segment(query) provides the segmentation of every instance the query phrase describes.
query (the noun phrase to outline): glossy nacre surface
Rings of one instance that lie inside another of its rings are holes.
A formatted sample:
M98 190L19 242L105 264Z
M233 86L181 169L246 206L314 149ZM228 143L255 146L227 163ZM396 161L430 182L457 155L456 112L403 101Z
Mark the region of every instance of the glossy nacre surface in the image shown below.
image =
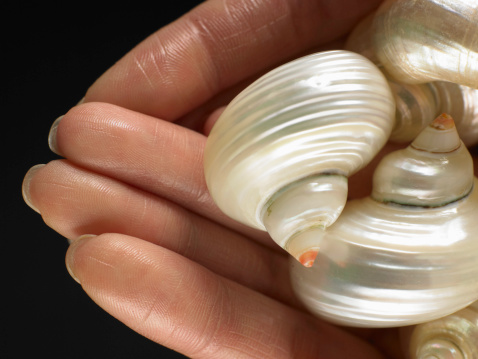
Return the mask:
M291 281L297 296L313 314L339 324L366 327L394 327L428 322L435 323L443 317L451 316L478 299L478 181L473 174L473 161L466 147L478 144L478 3L474 0L386 0L376 12L359 24L347 43L347 50L328 51L303 57L273 70L249 86L230 103L212 130L205 152L205 176L211 195L222 211L238 221L255 228L267 230L274 241L296 258L291 261ZM388 140L412 144L385 157L375 170L372 194L368 197L347 202L348 177L368 164ZM417 358L449 358L447 351L443 356L423 351ZM417 350L427 346L414 339L410 345ZM474 343L474 334L463 339ZM439 341L431 346L440 347L445 342Z
M332 208L327 209L327 213L314 211L315 204L307 208L298 202L296 211L288 206L286 215L304 219L282 225L280 230L271 229L273 239L287 250L291 239L306 227L327 227L340 214L347 197L347 177L367 164L386 142L392 129L395 108L390 89L383 75L372 62L360 55L348 51L338 50L314 54L293 61L271 71L249 86L230 103L213 128L207 143L205 153L205 174L208 187L213 198L223 212L240 222L259 229L265 229L267 223L276 223L282 219L276 215L286 210L280 206L279 197L293 191L307 197L313 196L315 203L329 203L333 193L343 192ZM333 176L336 180L330 182L323 181L324 176ZM302 252L307 249L302 247L296 250Z
M478 192L472 190L478 186L478 180L473 177L471 156L456 134L456 129L445 121L445 127L441 129L430 126L406 149L387 155L380 163L374 178L374 190L371 197L349 201L337 221L323 232L320 248L313 267L307 268L293 261L291 265L291 277L295 292L310 311L333 322L350 326L381 327L403 326L429 321L457 311L478 298L478 267L476 261L478 250ZM443 166L451 166L448 171L443 171Z
M478 88L478 19L478 3L474 0L387 0L380 6L373 20L373 44L376 56L387 71L397 80L408 83L422 83L440 80L452 82L471 87Z
M402 34L407 32L406 38L412 38L418 43L413 46L396 47L393 51L404 51L394 56L389 55L389 62L387 66L382 63L377 53L389 51L388 44L374 43L376 34L384 24L383 19L392 17L397 12L404 16L403 9L419 6L412 11L419 12L430 7L436 8L436 2L421 1L404 1L399 3L395 1L384 3L377 16L382 18L376 21L376 13L371 14L360 22L348 37L345 48L364 55L376 64L387 78L396 102L396 117L395 124L390 137L390 141L401 143L411 142L433 119L441 113L448 113L454 118L459 133L464 143L469 147L478 144L478 89L443 80L454 79L456 70L452 67L436 73L430 68L423 54L417 51L422 50L419 43L423 38L422 30L431 24L422 15L417 18L428 22L422 25L417 23L409 29L395 28L389 28L389 36L394 36L395 41L402 41ZM417 58L424 62L425 67L418 67L413 69L426 71L429 78L418 83L411 81L407 76L402 74L393 76L393 68L403 69L403 62L406 57ZM468 3L468 7L475 7L474 14L469 17L474 21L478 23L478 5ZM441 2L441 16L445 16L452 8L443 8L446 2ZM434 60L434 55L430 55L429 59ZM474 78L478 78L478 74L473 73ZM450 37L445 41L453 41ZM455 5L459 5L459 0Z
M412 333L410 341L410 359L425 359L430 358L445 359L449 358L458 359L478 359L478 302L475 302L467 307L457 312L436 320L416 326Z

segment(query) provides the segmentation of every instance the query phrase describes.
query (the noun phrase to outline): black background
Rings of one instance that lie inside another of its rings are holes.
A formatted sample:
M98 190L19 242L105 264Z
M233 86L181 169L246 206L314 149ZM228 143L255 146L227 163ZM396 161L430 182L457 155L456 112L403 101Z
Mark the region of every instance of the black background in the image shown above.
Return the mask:
M70 278L64 264L64 256L68 246L66 240L45 225L40 216L24 204L21 195L21 185L24 175L31 166L58 158L48 148L47 137L51 125L56 118L65 113L83 97L90 84L134 46L155 31L182 15L200 2L199 0L179 0L174 2L159 1L152 3L125 3L114 8L88 7L84 4L67 2L63 5L46 8L44 2L36 8L24 3L17 9L7 8L8 2L2 2L0 9L2 15L0 55L2 60L1 87L1 111L3 163L1 175L3 187L2 198L1 273L3 302L0 321L0 358L28 358L44 355L48 358L136 358L185 358L179 354L152 342L131 330L105 312L89 299L78 284Z
M84 4L75 2L46 9L44 2L37 8L24 4L21 9L7 9L2 5L3 15L1 56L3 60L2 89L1 93L3 136L2 146L5 160L2 172L3 192L2 227L6 229L2 236L2 274L4 303L1 315L0 358L28 358L43 355L49 358L185 358L179 354L154 343L131 330L98 307L69 276L64 264L64 257L68 246L66 240L45 225L40 216L24 204L21 194L21 185L24 175L31 166L58 158L48 148L47 137L51 125L56 118L65 113L81 99L91 83L134 46L156 30L177 18L198 4L200 0L181 0L174 2L159 1L149 4L149 8L140 3L123 3L115 8L88 7Z

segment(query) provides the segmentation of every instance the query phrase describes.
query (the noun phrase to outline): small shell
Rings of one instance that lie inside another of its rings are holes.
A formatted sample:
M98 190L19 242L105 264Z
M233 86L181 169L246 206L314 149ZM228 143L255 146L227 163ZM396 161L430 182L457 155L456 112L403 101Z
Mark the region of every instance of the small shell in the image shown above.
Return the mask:
M412 333L409 349L411 359L425 359L429 358L444 359L450 358L459 359L478 359L478 302L475 302L466 308L445 317L426 323L416 326Z
M478 265L475 257L478 252L478 191L471 190L478 187L478 180L473 175L472 159L465 146L461 144L451 121L446 115L432 123L408 148L386 156L379 165L374 180L373 197L348 202L341 215L319 238L321 245L312 269L291 263L291 275L293 287L297 295L312 312L333 322L351 326L379 327L402 326L425 322L450 314L478 299Z
M440 80L452 82L471 87L478 88L478 19L478 3L474 0L389 0L384 2L378 10L374 18L373 41L376 55L381 63L391 75L400 81L410 83L422 83Z
M221 210L231 217L252 227L263 229L268 225L273 239L288 250L291 238L308 228L326 227L336 219L345 204L347 193L346 177L363 167L372 159L388 139L393 124L394 102L388 84L379 70L367 59L360 55L346 51L329 51L300 58L271 71L248 87L231 102L213 128L207 142L205 153L205 174L210 193ZM312 196L315 203L335 204L324 209L327 213L318 213L314 203L309 209L296 201L298 213L292 214L290 204L278 197L289 197L290 191L305 197ZM291 215L302 219L291 224L289 220ZM307 249L300 248L293 255L298 256ZM285 218L279 213L287 213ZM279 224L283 220L288 223Z
M473 185L473 165L471 156L459 137L451 117L444 113L423 130L417 137L410 146L405 149L391 153L379 164L374 173L372 196L376 201L426 207L439 207L458 200L469 193Z
M459 135L467 147L470 147L478 144L478 90L453 83L441 81L437 81L424 84L404 84L388 79L397 104L396 121L395 125L390 137L391 141L400 143L412 141L420 132L424 128L440 113L448 113L454 118Z
M454 83L438 81L428 84L433 91L435 91L438 103L439 111L450 114L456 121L457 130L462 140L466 146L470 147L478 144L478 90L465 86L459 85Z

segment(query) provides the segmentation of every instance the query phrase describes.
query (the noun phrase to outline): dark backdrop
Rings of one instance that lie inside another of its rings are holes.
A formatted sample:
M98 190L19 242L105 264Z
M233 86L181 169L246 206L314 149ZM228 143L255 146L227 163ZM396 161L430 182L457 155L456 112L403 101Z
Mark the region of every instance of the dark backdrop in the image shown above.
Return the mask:
M44 355L48 358L184 358L178 354L160 346L137 334L96 306L82 290L69 276L63 263L68 242L44 224L40 216L24 204L21 195L21 183L24 175L31 166L58 158L48 149L47 136L52 122L80 100L91 83L109 67L136 44L161 27L175 19L199 3L199 0L180 0L174 2L158 1L150 4L151 8L145 8L144 4L128 2L122 8L102 10L79 3L65 3L66 9L59 7L46 8L42 1L42 7L34 8L22 2L22 9L3 9L2 46L0 51L3 62L2 104L3 150L6 165L2 171L3 194L2 227L7 229L2 234L2 278L5 285L2 292L5 299L1 313L0 358L26 358ZM135 12L132 7L141 5L143 12Z

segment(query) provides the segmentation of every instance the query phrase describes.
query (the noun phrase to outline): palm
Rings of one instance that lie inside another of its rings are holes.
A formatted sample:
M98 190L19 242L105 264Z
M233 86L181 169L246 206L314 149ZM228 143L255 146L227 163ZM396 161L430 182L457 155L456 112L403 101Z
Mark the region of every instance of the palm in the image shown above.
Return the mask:
M381 350L399 351L394 345L395 332L357 332L353 335L310 316L303 311L292 294L287 273L288 257L273 244L266 234L246 228L226 217L217 209L209 196L203 177L202 156L207 132L217 115L213 110L219 108L252 79L276 64L314 49L345 34L358 18L372 9L379 1L349 2L339 1L334 9L315 1L301 1L299 6L278 0L273 9L261 3L250 13L252 2L226 6L225 2L211 0L143 42L97 81L87 93L84 104L74 108L59 122L53 146L66 160L52 162L35 173L29 189L32 204L38 208L47 224L72 241L85 233L102 235L74 242L67 257L70 268L87 293L102 307L130 327L153 340L192 357L329 358L371 358L382 356L370 343L372 339ZM346 18L338 18L342 8L351 9Z

